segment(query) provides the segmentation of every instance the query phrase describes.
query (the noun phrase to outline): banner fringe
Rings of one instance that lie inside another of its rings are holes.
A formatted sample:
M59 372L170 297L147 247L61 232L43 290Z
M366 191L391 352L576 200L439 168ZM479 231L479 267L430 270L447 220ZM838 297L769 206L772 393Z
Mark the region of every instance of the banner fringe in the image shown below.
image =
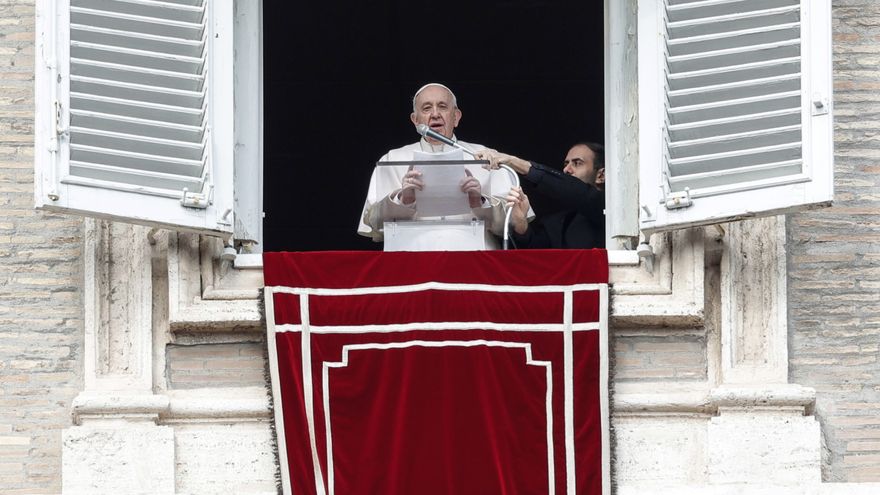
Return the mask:
M281 464L276 426L275 417L274 397L272 391L270 366L267 331L264 328L263 335L263 350L267 358L264 365L264 378L270 411L270 418L269 425L272 441L272 452L275 468L274 479L276 487L276 494L283 495L283 486L281 470ZM258 308L259 314L263 316L263 321L267 321L266 317L264 297L265 295L263 286L259 289L258 304Z

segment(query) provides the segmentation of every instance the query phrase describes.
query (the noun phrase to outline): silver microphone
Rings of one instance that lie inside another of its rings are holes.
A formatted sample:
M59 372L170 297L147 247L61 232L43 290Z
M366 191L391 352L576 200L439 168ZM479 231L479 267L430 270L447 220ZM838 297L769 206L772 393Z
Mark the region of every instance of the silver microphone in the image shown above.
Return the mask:
M475 156L474 152L461 145L449 138L432 130L425 124L420 124L416 126L417 132L424 137L428 137L465 151L472 156Z

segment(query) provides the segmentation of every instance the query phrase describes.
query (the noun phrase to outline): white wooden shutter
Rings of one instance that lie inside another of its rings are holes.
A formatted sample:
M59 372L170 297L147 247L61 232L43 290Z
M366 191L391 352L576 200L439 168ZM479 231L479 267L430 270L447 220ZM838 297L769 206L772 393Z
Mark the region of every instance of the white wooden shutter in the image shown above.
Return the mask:
M647 232L774 214L829 203L833 194L833 182L830 5L830 0L639 0L640 227Z
M210 233L229 234L233 227L232 0L38 0L36 168L36 204L40 208Z

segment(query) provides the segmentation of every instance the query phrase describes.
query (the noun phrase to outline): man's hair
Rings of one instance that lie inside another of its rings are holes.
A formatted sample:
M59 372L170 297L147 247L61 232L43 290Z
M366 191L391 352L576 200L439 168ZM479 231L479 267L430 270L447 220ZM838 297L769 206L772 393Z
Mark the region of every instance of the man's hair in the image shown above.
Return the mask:
M431 82L424 85L416 91L412 99L413 113L417 112L416 104L416 100L420 93L424 90L430 87L434 86L442 88L449 92L452 98L453 108L458 108L457 99L455 95L450 88L440 83Z
M594 169L598 170L605 167L605 159L604 146L598 143L587 141L580 141L572 145L570 149L576 146L585 146L589 149L594 153Z

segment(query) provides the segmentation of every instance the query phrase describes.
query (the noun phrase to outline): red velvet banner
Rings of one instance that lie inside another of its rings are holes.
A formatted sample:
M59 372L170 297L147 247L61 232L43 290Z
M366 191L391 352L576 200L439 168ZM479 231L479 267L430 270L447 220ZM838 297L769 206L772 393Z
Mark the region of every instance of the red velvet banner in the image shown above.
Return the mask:
M524 251L388 253L364 252L268 253L264 255L268 333L276 421L285 492L300 494L609 494L608 470L607 345L608 269L605 251Z

